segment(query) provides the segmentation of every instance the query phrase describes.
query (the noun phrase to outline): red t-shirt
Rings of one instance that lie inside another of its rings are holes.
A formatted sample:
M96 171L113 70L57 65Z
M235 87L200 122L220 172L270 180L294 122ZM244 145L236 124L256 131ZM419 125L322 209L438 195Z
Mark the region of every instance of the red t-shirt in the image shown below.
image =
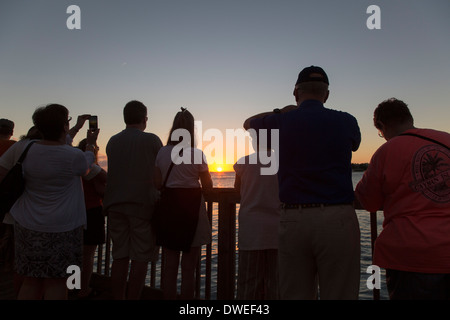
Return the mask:
M83 188L84 192L85 204L87 210L98 207L102 207L102 195L98 194L95 187L95 178L92 179L88 181L87 181L83 179Z
M379 148L373 156L367 170L355 190L356 196L364 208L371 212L379 210L384 210L383 229L376 241L373 260L374 264L387 269L427 273L450 273L450 150L437 144L417 137L407 136L398 136L391 139ZM444 132L428 129L412 129L405 132L422 135L438 141L450 147L450 134Z
M12 140L5 140L1 139L0 142L0 156L8 150L16 141Z

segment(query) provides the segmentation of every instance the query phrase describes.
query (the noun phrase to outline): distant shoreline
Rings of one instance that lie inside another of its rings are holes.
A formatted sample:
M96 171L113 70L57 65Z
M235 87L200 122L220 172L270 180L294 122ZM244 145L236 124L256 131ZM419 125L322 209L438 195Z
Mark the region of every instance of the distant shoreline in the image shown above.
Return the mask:
M352 162L352 172L363 172L367 170L369 164L367 163L357 163L353 164ZM225 173L234 173L234 171L211 171L211 173L220 173L218 174Z
M355 172L362 172L367 170L369 164L367 163L352 163L352 171Z

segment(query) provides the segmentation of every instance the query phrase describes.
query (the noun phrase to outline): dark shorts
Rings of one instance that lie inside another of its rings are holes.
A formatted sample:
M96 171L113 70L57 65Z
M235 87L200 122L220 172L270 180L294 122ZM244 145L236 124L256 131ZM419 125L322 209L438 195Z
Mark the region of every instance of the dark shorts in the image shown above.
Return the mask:
M386 272L386 279L389 296L391 300L446 300L450 299L450 274L434 274L410 272L387 269Z
M13 225L10 224L0 223L0 272L8 272L13 271L14 261L14 234Z
M90 209L86 211L87 219L87 227L84 231L83 241L84 245L100 245L105 243L105 218L103 214L103 207L98 207Z
M15 268L17 273L24 276L38 278L64 278L68 277L67 268L71 265L82 266L83 228L82 226L70 231L53 233L40 232L27 229L15 223L14 227L15 243Z

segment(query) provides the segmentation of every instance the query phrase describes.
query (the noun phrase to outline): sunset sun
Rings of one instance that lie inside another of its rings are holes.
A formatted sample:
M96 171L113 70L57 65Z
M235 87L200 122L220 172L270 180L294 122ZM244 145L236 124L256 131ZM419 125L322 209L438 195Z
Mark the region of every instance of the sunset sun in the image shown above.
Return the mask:
M231 168L231 170L228 165L224 164L213 164L208 166L211 172L216 172L218 173L227 172L234 169Z

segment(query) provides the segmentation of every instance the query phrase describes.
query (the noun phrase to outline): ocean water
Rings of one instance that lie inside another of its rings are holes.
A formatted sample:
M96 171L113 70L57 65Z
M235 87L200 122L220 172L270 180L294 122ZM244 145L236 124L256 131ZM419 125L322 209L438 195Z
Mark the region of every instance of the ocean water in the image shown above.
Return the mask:
M359 300L373 300L373 292L367 288L367 281L370 276L366 268L372 265L371 242L370 216L369 212L362 210L358 210L356 211L359 222L361 235L361 256L360 291ZM228 188L234 186L234 172L219 172L221 173L212 172L213 185L216 187ZM213 245L212 252L218 252L214 246L217 240L217 208L215 207L213 211L213 229L212 227ZM382 268L381 273L381 282L380 299L384 300L388 299L384 272ZM362 177L363 172L353 172L353 186L355 187ZM381 231L383 218L382 212L378 212L377 215L378 233ZM215 279L212 279L213 287L212 297L215 297L214 287ZM213 258L213 268L215 264L215 262ZM237 210L238 212L239 205L237 205Z

